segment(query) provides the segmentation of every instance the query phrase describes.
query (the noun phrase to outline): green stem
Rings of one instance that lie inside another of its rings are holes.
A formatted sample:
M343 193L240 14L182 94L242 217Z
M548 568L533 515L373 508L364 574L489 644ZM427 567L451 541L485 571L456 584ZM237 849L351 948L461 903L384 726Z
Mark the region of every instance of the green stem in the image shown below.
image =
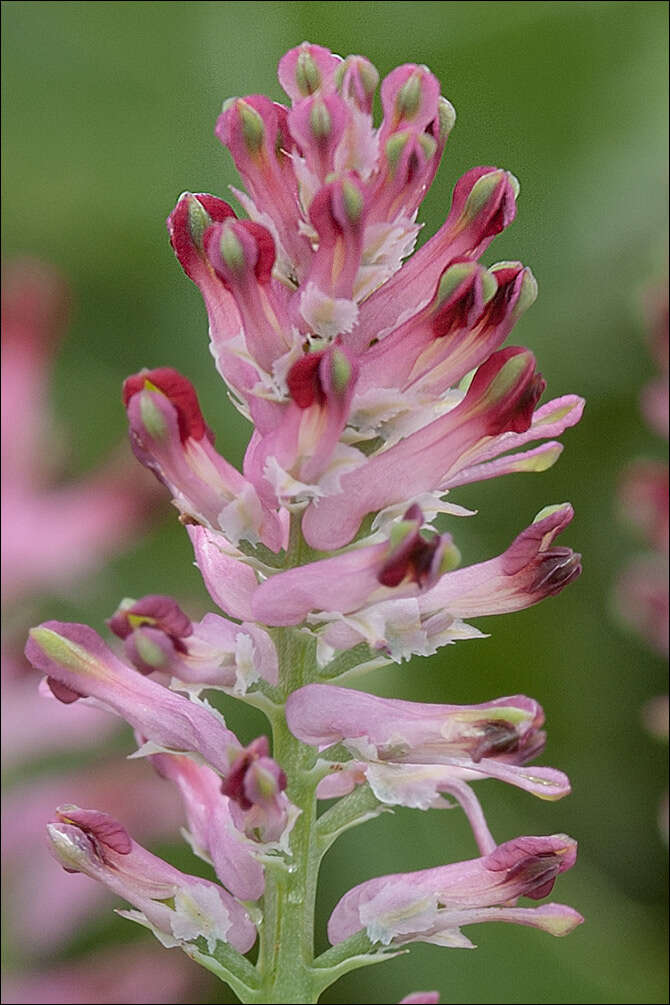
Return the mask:
M198 960L228 982L244 1003L316 1003L322 991L346 972L388 958L383 952L370 952L371 944L363 934L314 960L314 917L319 867L324 854L340 833L382 810L367 786L348 796L317 820L316 788L324 773L319 767L315 750L295 738L287 727L284 702L293 691L317 679L316 660L316 641L310 632L296 628L272 629L279 660L279 682L271 694L259 694L255 702L267 715L272 727L273 755L287 776L287 795L299 812L290 835L290 856L268 861L265 868L265 890L262 904L263 918L259 931L259 952L256 967L234 972L227 959ZM299 518L294 516L284 568L292 568L311 560L313 555L301 536Z

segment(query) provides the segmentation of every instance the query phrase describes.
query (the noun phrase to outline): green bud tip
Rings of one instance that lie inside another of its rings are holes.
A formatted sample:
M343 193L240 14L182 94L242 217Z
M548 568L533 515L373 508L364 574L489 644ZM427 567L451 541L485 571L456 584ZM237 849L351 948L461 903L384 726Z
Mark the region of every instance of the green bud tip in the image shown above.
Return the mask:
M187 194L188 202L188 225L192 240L198 249L202 250L204 233L211 223L211 218L205 209L197 198L191 194Z
M69 835L59 830L58 824L50 823L46 828L55 854L59 862L66 868L76 872L82 871L82 866L88 862L89 858L85 849L90 846L89 842L84 846L78 844Z
M237 106L239 116L242 127L243 138L248 151L252 154L258 153L262 149L265 133L263 121L259 113L245 101L239 99Z
M497 170L488 173L480 177L473 187L467 199L463 212L464 217L470 219L474 218L484 209L495 192L505 177L505 172L501 170Z
M461 553L457 546L451 541L446 543L440 566L440 575L453 570L459 566L461 561Z
M272 773L261 767L256 763L253 767L254 780L259 794L262 799L269 799L277 794L277 782Z
M167 425L164 417L153 399L150 395L142 394L140 400L140 412L142 423L148 435L152 438L158 440L163 439L167 433ZM145 381L145 390L158 390L149 381Z
M43 626L39 626L30 630L29 634L32 639L51 660L76 673L88 676L104 677L104 668L87 650L54 631Z
M376 89L379 81L379 74L376 68L370 63L366 61L359 61L358 68L359 77L367 94L372 97Z
M415 72L408 78L399 90L396 99L396 111L399 116L406 119L412 119L416 114L420 105L422 93L422 83L420 75Z
M329 136L331 129L331 117L325 105L322 101L318 100L313 105L310 114L310 124L314 137L318 139L324 139Z
M140 659L146 664L155 668L159 668L164 665L166 659L166 655L160 647L155 643L142 634L138 634L135 638L135 646Z
M538 288L536 280L530 268L526 267L523 270L522 285L514 311L514 317L517 318L522 314L533 304L537 297ZM514 261L502 261L491 266L489 271L495 275L499 271L511 268L519 268L521 263Z
M530 268L524 268L522 285L517 304L515 308L515 316L519 316L525 312L537 299L538 289L537 282Z
M356 63L358 76L368 97L371 97L375 92L379 79L379 74L375 67L367 61L354 56L349 56L338 67L336 71L334 80L336 89L341 92L343 87L344 79L347 70L352 64Z
M156 619L147 615L137 614L128 614L128 621L132 628L136 629L144 625L156 625Z
M246 263L243 246L231 227L224 227L220 244L220 250L222 258L226 265L235 273L239 274L243 273L246 267Z
M443 142L447 138L456 122L456 112L452 104L441 95L438 101L438 115L440 138Z
M331 369L332 382L334 390L339 394L345 393L351 377L351 365L347 357L340 350L335 349L332 356Z
M486 304L490 302L496 294L498 287L497 281L494 275L489 270L484 270L481 275L482 287L482 292L483 302Z
M502 367L491 382L484 397L484 401L487 405L504 397L517 383L527 368L530 356L531 355L527 350L511 357Z
M452 296L462 283L472 278L479 268L476 262L462 262L451 266L444 272L439 282L436 297L436 305L438 307Z
M407 537L416 532L417 526L416 521L412 520L400 520L392 525L389 537L390 550L393 551L403 543Z
M431 135L424 133L419 138L419 143L427 160L430 160L435 154L437 147L437 141Z
M557 504L549 505L540 510L534 518L532 523L537 523L549 516L561 510L570 504L566 503L563 503L561 504Z
M407 143L409 138L409 134L406 130L394 134L390 137L386 144L385 150L387 159L392 170L396 170L395 169Z
M346 179L342 184L342 194L345 211L351 223L355 223L359 221L361 216L364 204L363 197L358 187Z
M304 49L299 53L296 68L295 77L298 88L303 96L308 96L317 91L321 84L321 75L315 62L308 50Z

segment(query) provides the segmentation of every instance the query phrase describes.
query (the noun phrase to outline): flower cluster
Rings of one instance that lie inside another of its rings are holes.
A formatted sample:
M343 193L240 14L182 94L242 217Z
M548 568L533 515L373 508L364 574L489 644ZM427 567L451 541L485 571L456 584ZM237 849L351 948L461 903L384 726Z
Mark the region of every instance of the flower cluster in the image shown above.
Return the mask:
M220 885L180 873L134 843L123 826L100 811L62 806L48 829L55 855L66 868L100 879L134 906L127 914L226 979L243 1001L310 1001L347 970L386 958L388 949L413 941L471 947L460 928L484 920L512 921L563 936L582 920L566 905L515 906L518 897L543 898L575 859L575 842L563 834L495 842L470 784L483 777L498 778L551 801L569 792L568 778L552 768L527 766L544 749L543 709L524 695L473 705L428 705L376 697L341 686L354 675L481 634L466 619L520 610L558 592L580 573L580 556L553 542L574 515L569 504L548 507L496 558L458 570L459 551L440 523L470 512L445 497L458 486L511 473L543 471L563 449L555 438L579 420L584 402L570 394L539 405L545 386L530 350L502 344L537 294L533 275L520 261L481 265L480 255L515 216L518 183L506 170L476 167L457 182L446 223L414 255L418 207L436 171L456 115L426 67L404 64L381 82L382 123L376 128L371 117L378 72L363 56L342 58L307 42L282 57L278 76L291 108L259 95L227 101L217 126L248 191L235 193L248 218L211 194L184 194L167 221L175 256L205 298L212 354L236 406L254 425L241 473L219 454L191 383L169 367L147 370L127 378L123 392L134 455L165 485L186 527L205 583L219 610L194 623L169 596L124 600L108 624L124 646L121 658L87 626L49 622L32 630L26 653L61 702L90 699L132 724L139 749L182 795L193 851L213 864ZM473 826L479 859L367 881L342 897L327 926L332 949L313 959L314 904L319 862L339 833L392 806L435 808L458 802ZM219 691L263 709L274 736L242 744L201 692ZM260 933L257 966L243 959ZM317 799L340 799L317 818ZM407 1000L437 1000L433 991Z

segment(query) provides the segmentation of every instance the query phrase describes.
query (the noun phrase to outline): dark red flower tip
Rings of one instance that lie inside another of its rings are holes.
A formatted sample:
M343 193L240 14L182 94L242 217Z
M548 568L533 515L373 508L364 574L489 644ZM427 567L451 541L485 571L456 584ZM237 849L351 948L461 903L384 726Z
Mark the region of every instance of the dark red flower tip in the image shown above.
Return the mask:
M185 193L179 200L175 208L166 220L171 244L177 258L188 276L195 279L194 267L202 254L202 242L204 233L208 226L235 216L234 209L224 201L214 196L204 193ZM199 206L203 212L197 211Z
M507 430L519 433L526 432L530 427L534 411L546 387L546 381L540 373L535 373L526 385L519 397L512 416L507 426Z
M431 325L433 335L437 340L459 330L472 327L484 310L481 297L478 293L478 285L482 282L477 270L473 269L463 280L458 287L438 308L432 316Z
M239 223L255 238L258 249L258 256L254 270L258 283L265 284L270 281L276 255L274 240L270 232L263 226L253 221L246 220Z
M529 588L532 593L539 593L543 596L551 595L559 592L582 573L581 555L566 547L556 547L541 553L538 557L536 574Z
M226 224L212 224L204 234L204 246L208 258L217 275L228 289L232 289L234 284L248 276L248 271L253 261L253 274L260 285L269 284L276 256L274 240L270 232L262 225L250 220L233 220ZM234 235L241 248L242 256L239 264L233 264L223 259L222 242L228 231Z
M82 697L80 693L70 688L56 679L51 677L47 677L46 682L49 689L56 699L64 704L70 704Z
M226 778L222 781L221 792L239 805L242 810L247 811L254 805L246 796L245 777L250 766L256 760L269 757L269 742L266 736L260 736L253 741L245 748L241 749L236 757Z
M490 302L485 306L485 322L488 327L494 327L502 322L518 298L523 280L524 266L520 263L493 271L493 274L498 284L497 290Z
M60 822L77 826L93 839L99 851L99 845L103 845L117 853L123 855L129 854L132 849L132 840L123 825L110 815L102 811L82 809L75 806L63 806L58 808L57 813Z
M299 408L305 409L316 403L321 406L326 402L326 396L319 371L321 361L325 351L321 351L305 355L293 364L287 376L287 384L290 395Z
M517 751L519 746L519 737L517 731L513 725L507 722L498 720L478 724L478 731L479 737L471 754L472 761L478 763L482 758Z
M125 639L137 628L147 626L161 630L172 639L181 650L185 648L179 640L192 635L193 629L191 621L172 597L164 595L147 595L127 607L120 607L114 615L107 622L110 629L120 638Z
M397 586L408 577L421 587L425 586L431 577L436 554L443 542L438 534L428 540L422 536L420 532L423 521L423 513L418 504L414 504L404 514L403 521L415 522L415 530L410 530L401 542L390 552L378 574L377 578L381 585L393 588Z
M166 396L177 412L180 438L183 443L188 437L200 441L206 436L213 441L213 436L206 424L201 412L196 392L192 384L176 370L168 367L164 367L151 370L145 370L126 379L123 386L123 403L126 408L134 395L143 390L158 390Z

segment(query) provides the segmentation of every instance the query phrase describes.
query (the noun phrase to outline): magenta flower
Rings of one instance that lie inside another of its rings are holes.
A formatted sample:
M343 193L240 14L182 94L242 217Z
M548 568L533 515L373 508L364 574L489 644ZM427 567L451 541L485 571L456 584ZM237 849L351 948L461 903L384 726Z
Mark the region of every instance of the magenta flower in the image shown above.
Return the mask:
M385 949L413 941L469 947L460 927L486 920L513 921L563 936L582 920L568 906L515 907L518 896L544 897L576 855L573 839L521 837L498 847L469 782L496 777L551 801L569 793L568 778L553 768L527 766L544 749L543 711L535 701L520 695L475 705L425 705L353 692L339 686L345 677L482 634L463 619L521 610L561 590L581 572L580 555L553 542L573 517L569 503L545 508L503 554L461 570L454 538L437 523L471 512L444 497L459 486L508 474L544 471L563 450L557 438L580 419L584 402L572 394L539 404L546 385L531 351L504 342L537 293L532 272L518 261L484 267L477 259L515 216L518 182L496 167L474 167L457 183L447 220L413 257L419 206L438 166L456 115L429 69L412 63L394 69L381 84L382 123L371 118L378 73L363 56L340 57L307 42L282 57L278 76L292 107L255 95L226 101L216 131L235 161L248 192L233 191L247 218L213 195L184 193L167 220L172 248L206 303L212 355L237 408L253 425L241 473L217 453L191 383L169 367L140 371L123 385L133 451L165 486L187 529L204 583L218 608L195 623L163 592L124 601L108 623L125 648L123 662L88 628L49 622L32 631L27 653L60 701L90 698L130 721L158 773L181 792L193 851L212 864L222 887L185 877L134 845L120 825L95 811L66 811L51 828L62 862L108 883L141 911L131 915L227 981L242 1001L316 1001L323 990L348 970L385 959ZM314 910L320 861L339 834L395 804L422 809L445 807L450 796L460 803L472 826L481 859L365 882L341 899L328 924L332 949L314 958ZM199 692L212 688L265 712L273 733L242 745ZM242 956L258 928L260 949L254 966ZM419 992L405 1000L436 1002L437 992ZM341 800L317 816L319 797Z

